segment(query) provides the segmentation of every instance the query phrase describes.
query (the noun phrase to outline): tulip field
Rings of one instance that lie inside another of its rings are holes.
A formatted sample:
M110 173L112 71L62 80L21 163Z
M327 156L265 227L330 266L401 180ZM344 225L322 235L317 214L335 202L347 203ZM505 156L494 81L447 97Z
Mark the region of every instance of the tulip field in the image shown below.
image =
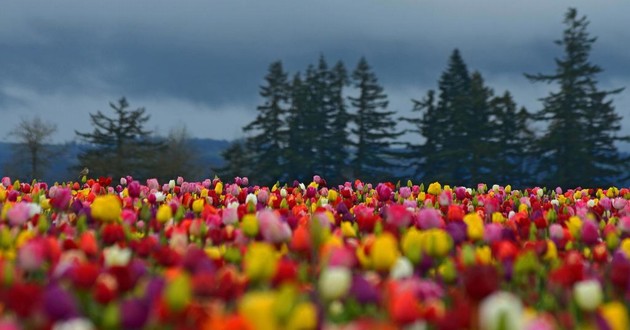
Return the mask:
M507 186L480 184L474 187L449 186L444 183L369 183L358 180L333 187L316 175L311 182L269 186L250 185L248 178L186 182L182 177L168 181L102 178L63 183L19 182L5 176L0 183L0 329L425 329L629 329L630 290L630 189L613 187L564 189L535 187L520 190Z

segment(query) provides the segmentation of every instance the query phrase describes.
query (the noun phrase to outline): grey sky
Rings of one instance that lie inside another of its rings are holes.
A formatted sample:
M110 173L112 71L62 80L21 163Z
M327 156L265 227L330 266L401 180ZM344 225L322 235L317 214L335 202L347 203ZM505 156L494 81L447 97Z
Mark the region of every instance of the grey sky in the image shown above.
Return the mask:
M241 127L253 118L258 100L258 88L270 62L280 59L291 73L302 70L323 53L331 64L340 59L351 69L364 54L389 94L392 108L406 114L411 107L410 98L421 98L429 88L434 88L450 53L456 47L460 49L469 68L479 70L498 94L510 89L519 103L534 111L540 106L536 99L547 94L549 86L530 84L521 73L550 72L554 67L553 58L562 52L552 41L561 37L563 16L570 5L589 17L591 34L599 37L592 54L593 61L606 70L600 78L602 87L630 87L630 54L627 44L630 39L630 1L556 1L542 0L518 1L481 0L319 0L315 1L281 0L170 1L162 0L57 1L39 0L29 1L3 0L0 18L0 125L10 129L21 117L38 115L57 124L60 131L53 137L56 142L72 140L75 130L90 131L88 113L107 109L107 103L125 94L133 107L145 106L152 116L150 126L165 134L171 126L186 125L193 136L230 139L242 136ZM617 109L624 117L624 130L630 130L630 90L614 98Z

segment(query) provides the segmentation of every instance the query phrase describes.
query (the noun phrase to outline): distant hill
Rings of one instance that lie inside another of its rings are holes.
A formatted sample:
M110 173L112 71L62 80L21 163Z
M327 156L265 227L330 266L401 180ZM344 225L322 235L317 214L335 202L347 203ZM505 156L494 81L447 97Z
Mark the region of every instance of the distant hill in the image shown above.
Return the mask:
M74 179L75 173L69 171L68 168L75 164L79 153L83 145L78 143L68 143L66 144L59 144L51 145L56 156L56 158L46 170L42 179L47 182L51 183L57 181L61 181ZM213 167L221 167L224 163L223 159L220 154L224 150L229 146L230 142L226 140L220 140L194 138L189 140L189 142L193 149L197 151L200 162L203 168L208 170ZM11 173L5 166L11 161L12 153L12 143L0 142L0 178Z

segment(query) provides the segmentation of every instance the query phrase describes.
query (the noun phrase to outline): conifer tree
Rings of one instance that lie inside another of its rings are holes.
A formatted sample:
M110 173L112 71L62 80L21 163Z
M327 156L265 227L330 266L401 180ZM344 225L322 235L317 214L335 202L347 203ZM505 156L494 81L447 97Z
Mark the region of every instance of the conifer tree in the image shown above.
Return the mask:
M627 159L621 156L615 143L629 139L624 136L619 136L621 117L616 113L609 96L619 93L621 89L605 91L598 88L596 76L603 71L599 66L590 62L589 55L596 38L590 36L587 30L589 23L585 16L579 17L575 8L569 8L564 19L565 28L562 38L555 43L562 47L564 52L562 57L556 59L556 71L551 74L525 75L533 82L543 82L557 85L558 89L542 99L544 107L534 115L536 119L549 125L537 144L537 153L540 158L539 169L544 175L542 182L547 185L560 186L567 188L582 185L592 187L608 185L625 173Z
M494 182L502 184L508 184L521 187L531 185L535 183L530 177L529 169L526 165L531 162L531 146L534 140L534 135L529 126L529 121L531 116L523 106L519 110L510 93L507 90L502 96L498 96L493 99L491 103L493 118L492 120L493 126L491 130L493 139L491 151L494 153L492 171L494 178Z
M287 119L287 129L285 133L287 136L287 147L285 150L285 156L287 160L287 181L298 180L301 182L307 180L313 170L312 159L312 147L307 139L308 132L306 130L308 126L306 121L311 118L307 118L309 103L309 92L302 79L300 73L296 73L291 83L290 102Z
M394 156L391 150L394 140L402 134L396 131L396 123L393 119L394 111L387 111L388 101L383 89L379 84L376 76L372 71L365 58L361 58L352 75L354 87L358 89L358 97L348 97L355 110L354 119L355 127L352 131L356 136L355 153L351 163L355 178L375 182L389 178L388 172L395 166L392 160Z
M249 176L253 178L258 174L250 172L253 165L247 155L247 151L244 144L244 141L238 140L230 144L221 154L221 155L225 161L225 165L220 168L214 168L213 170L218 176L224 180L230 180L236 177Z
M144 125L149 121L150 117L146 112L146 108L138 108L130 111L128 101L123 97L116 104L111 102L109 104L115 114L112 118L99 111L95 114L90 114L91 121L94 128L93 133L82 133L75 131L76 135L89 145L88 149L78 155L79 165L74 169L88 168L91 176L110 176L117 178L128 175L141 178L146 178L150 176L157 165L156 156L163 148L163 143L151 137L152 132L144 129Z
M466 117L465 122L462 126L463 133L467 136L467 156L468 162L465 164L470 174L469 184L475 185L479 183L489 183L495 180L495 174L492 169L495 159L495 155L493 155L492 126L491 116L492 116L491 102L493 95L493 90L485 85L482 75L477 70L471 74L470 95L470 111Z
M272 184L281 178L286 161L283 156L285 142L283 130L284 124L284 117L287 111L287 103L289 99L289 85L281 61L270 64L268 75L265 77L266 85L261 86L260 95L264 99L264 103L258 107L258 113L257 118L242 129L246 132L252 134L246 139L245 146L254 171L257 175L256 179L262 184Z
M349 83L349 79L348 74L343 63L339 60L330 71L328 84L327 111L329 120L326 130L326 150L328 150L327 165L325 177L330 183L336 183L340 184L349 179L349 152L348 148L351 142L349 137L348 126L350 118L344 96L344 89Z
M468 127L474 108L471 101L471 78L466 65L457 49L455 49L449 59L448 67L442 74L438 84L439 90L437 94L431 90L423 100L414 102L414 111L423 112L422 119L411 120L415 124L418 132L426 139L424 145L416 145L415 149L421 151L421 167L424 181L439 181L451 184L471 184L470 157L470 128Z

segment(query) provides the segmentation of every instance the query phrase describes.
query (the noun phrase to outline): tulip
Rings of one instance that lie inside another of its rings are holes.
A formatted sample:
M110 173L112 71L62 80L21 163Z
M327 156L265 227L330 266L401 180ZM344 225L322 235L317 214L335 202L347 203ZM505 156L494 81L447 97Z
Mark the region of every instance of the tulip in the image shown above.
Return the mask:
M413 266L409 259L400 256L392 268L390 272L390 277L393 279L402 279L407 278L413 275L413 270L414 272Z
M398 253L397 243L396 239L389 233L385 233L377 237L372 248L371 254L371 259L373 267L378 271L389 271L394 264L398 258L399 252Z
M261 282L268 281L276 273L277 259L273 248L270 244L256 242L251 244L250 245L246 253L243 261L245 265L243 265L245 273L250 280L254 282Z
M582 309L586 311L593 311L602 303L603 299L603 294L601 286L599 282L595 280L586 280L575 283L573 290L574 298L578 306Z
M122 210L122 206L119 198L113 195L106 195L102 196L98 196L91 205L91 216L96 219L100 220L104 222L112 222L117 221L120 217Z
M511 293L507 292L497 292L485 298L481 303L479 310L479 324L481 329L490 330L498 330L503 329L520 330L524 328L523 313L523 307L520 299Z
M329 301L339 299L346 295L351 287L352 277L350 270L345 267L328 267L320 273L318 284L319 291L322 298Z

